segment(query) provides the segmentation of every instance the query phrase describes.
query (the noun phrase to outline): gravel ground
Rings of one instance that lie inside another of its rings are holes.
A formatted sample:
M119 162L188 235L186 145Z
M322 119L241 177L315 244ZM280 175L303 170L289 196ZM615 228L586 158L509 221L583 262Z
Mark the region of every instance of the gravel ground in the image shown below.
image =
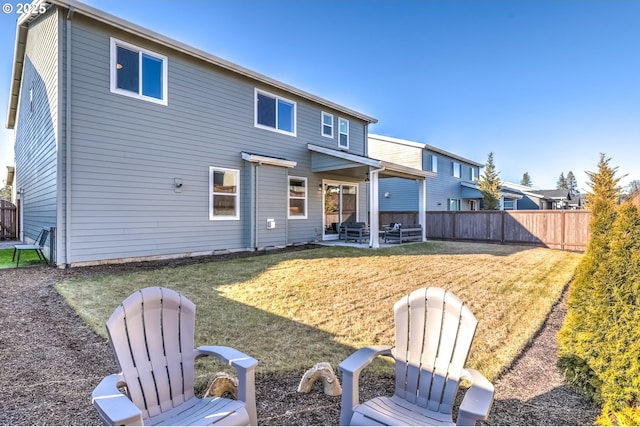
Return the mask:
M108 343L88 329L55 291L54 283L65 278L146 269L169 268L187 263L226 259L230 256L218 256L206 259L194 259L79 268L68 270L39 267L0 270L0 425L95 425L100 423L90 402L90 394L102 377L115 372L116 368ZM567 310L564 298L553 309L544 327L523 354L495 383L496 391L495 400L490 416L485 425L592 425L599 411L563 384L563 377L556 367L556 333ZM340 398L325 396L319 386L306 395L295 392L302 374L296 376L258 375L256 379L259 425L338 425ZM381 393L392 392L391 379L366 376L361 382L361 395L365 400ZM259 253L230 255L258 257Z

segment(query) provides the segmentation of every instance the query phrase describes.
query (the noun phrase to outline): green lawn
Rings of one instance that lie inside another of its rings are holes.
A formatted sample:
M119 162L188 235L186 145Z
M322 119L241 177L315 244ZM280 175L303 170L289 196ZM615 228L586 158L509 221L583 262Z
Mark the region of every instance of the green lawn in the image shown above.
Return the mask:
M25 251L21 251L20 262L20 268L32 265L44 265L34 250L27 250ZM10 248L11 249L0 249L0 268L16 268L16 260L12 260L14 249ZM17 253L16 258L17 260Z
M340 247L330 247L155 270L64 281L56 287L67 301L94 330L105 337L104 324L118 303L135 290L147 286L162 285L183 293L197 305L196 344L228 345L239 349L259 360L259 372L300 373L322 360L335 366L355 349L362 346L393 343L393 304L404 295L420 287L439 286L451 290L469 304L480 322L468 366L480 369L488 378L493 378L519 354L541 325L572 275L582 255L542 248L463 243L429 242L375 250Z

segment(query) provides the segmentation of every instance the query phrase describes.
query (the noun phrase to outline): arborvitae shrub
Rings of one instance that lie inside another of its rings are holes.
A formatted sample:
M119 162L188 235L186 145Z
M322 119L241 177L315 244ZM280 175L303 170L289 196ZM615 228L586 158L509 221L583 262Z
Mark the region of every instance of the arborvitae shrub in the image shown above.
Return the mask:
M640 292L640 213L636 207L628 203L621 206L617 215L606 209L599 211L592 223L592 240L572 283L567 316L558 337L560 345L559 364L569 381L602 406L602 413L598 420L599 425L640 425Z

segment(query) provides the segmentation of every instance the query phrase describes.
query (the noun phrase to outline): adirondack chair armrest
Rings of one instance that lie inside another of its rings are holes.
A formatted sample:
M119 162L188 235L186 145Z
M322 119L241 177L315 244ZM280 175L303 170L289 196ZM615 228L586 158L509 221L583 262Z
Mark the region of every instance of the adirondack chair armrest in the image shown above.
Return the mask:
M467 391L460 406L457 421L457 425L475 425L477 420L486 420L493 402L494 388L493 384L488 380L478 371L474 369L464 369L463 377L470 377L472 381L472 385Z
M238 400L245 403L245 407L249 415L251 425L257 425L257 414L255 394L255 368L258 363L257 360L233 348L224 346L200 346L195 351L195 357L212 356L217 358L228 364L234 368L238 374Z
M124 382L119 374L114 374L104 378L92 392L92 403L98 412L100 419L107 425L143 425L143 420L141 411L127 396L118 390L118 385Z
M373 361L377 356L392 356L391 346L374 346L362 348L353 353L346 359L340 363L339 368L342 373L343 390L342 397L340 421L340 425L349 425L353 414L354 407L360 404L359 391L359 378L361 371Z

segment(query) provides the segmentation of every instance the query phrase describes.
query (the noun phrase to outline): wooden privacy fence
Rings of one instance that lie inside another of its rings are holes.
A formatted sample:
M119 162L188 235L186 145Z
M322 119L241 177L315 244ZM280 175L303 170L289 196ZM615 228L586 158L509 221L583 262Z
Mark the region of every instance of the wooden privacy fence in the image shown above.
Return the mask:
M17 239L17 209L15 205L8 201L4 200L0 200L0 240L13 240Z
M588 243L591 212L584 210L521 210L517 211L427 211L426 216L426 235L428 239L443 240L489 242L508 244L538 245L558 249L574 251L584 251ZM387 224L391 222L418 223L417 212L380 212L380 224Z

